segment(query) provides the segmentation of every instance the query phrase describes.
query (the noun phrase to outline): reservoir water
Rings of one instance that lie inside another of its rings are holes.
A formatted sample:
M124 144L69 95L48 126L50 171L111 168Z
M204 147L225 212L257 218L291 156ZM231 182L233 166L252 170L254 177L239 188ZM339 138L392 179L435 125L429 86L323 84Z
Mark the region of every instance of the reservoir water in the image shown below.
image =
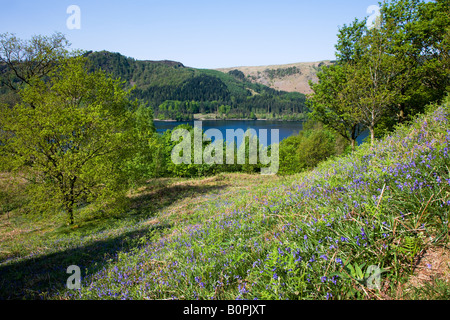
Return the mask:
M244 132L248 129L253 129L261 140L262 145L270 145L272 137L271 133L273 129L279 129L279 140L280 142L288 137L299 133L303 128L303 121L287 121L265 120L204 120L198 122L209 138L213 138L207 132L208 129L218 129L221 133L224 139L226 140L226 130L229 129L233 130L242 129ZM163 133L167 130L170 130L182 124L188 124L194 128L194 121L181 122L175 121L163 121L155 120L154 124L158 133ZM369 135L366 131L357 139L358 145L362 143L364 138L365 138ZM263 139L266 134L262 129L267 129L267 144ZM242 140L237 137L237 144L239 145ZM262 137L259 136L261 132Z
M261 143L265 145L270 145L272 138L271 134L273 129L279 129L279 141L280 141L292 135L297 134L303 129L303 122L299 121L285 121L263 120L204 120L198 122L201 126L203 130L209 138L213 138L208 134L207 130L212 129L218 129L221 133L224 139L226 140L227 129L236 131L237 129L241 129L245 132L247 129L251 129L255 130L257 136L261 139ZM170 130L182 124L188 124L194 128L194 121L181 122L173 121L159 121L155 120L154 123L158 133L162 133L168 130ZM240 145L241 138L237 137L237 144ZM264 138L267 133L267 143L265 143ZM268 133L260 130L266 129Z

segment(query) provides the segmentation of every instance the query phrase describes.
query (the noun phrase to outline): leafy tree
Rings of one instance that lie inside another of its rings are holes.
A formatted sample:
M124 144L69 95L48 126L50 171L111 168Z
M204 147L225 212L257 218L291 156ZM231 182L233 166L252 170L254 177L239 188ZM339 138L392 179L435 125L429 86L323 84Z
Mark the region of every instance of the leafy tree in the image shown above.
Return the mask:
M0 69L1 73L1 85L5 85L14 91L18 91L22 83L30 85L32 80L36 78L44 78L52 71L57 61L78 53L76 52L69 53L68 48L71 45L62 33L56 33L51 36L35 36L28 40L24 40L17 38L14 34L4 33L0 35L0 63L5 65Z
M376 28L366 28L366 20L360 21L356 20L351 24L340 29L336 46L337 66L326 68L319 74L319 83L312 86L314 93L310 103L315 117L334 129L345 138L347 129L350 133L356 124L360 124L369 129L371 133L372 145L377 131L390 131L396 123L402 122L421 111L427 103L443 99L450 82L449 56L450 46L449 36L450 20L450 0L439 0L428 2L418 0L384 1L381 10L381 15Z
M135 151L133 156L128 161L126 165L128 173L129 179L135 184L147 179L162 176L164 173L165 168L164 157L164 143L160 136L156 131L153 121L153 112L151 107L142 103L134 112L133 117L134 128L133 128L136 139L134 142Z
M310 95L309 105L312 111L311 116L334 130L351 144L353 150L355 150L356 144L356 140L362 132L363 128L361 125L361 112L352 101L355 97L349 82L355 75L355 71L350 64L338 64L325 67L317 74L319 79L318 83L309 82L314 94Z
M367 19L363 19L362 22L356 19L349 25L345 25L339 29L338 38L337 44L335 46L336 50L336 57L339 63L353 63L356 61L358 61L362 54L363 49L361 45L360 40L366 34L367 30Z
M30 182L28 191L32 207L38 210L48 212L63 209L67 214L70 225L74 223L74 212L78 205L95 201L99 208L107 209L111 201L123 199L129 185L128 172L123 167L136 150L135 144L138 139L133 128L133 106L128 99L129 92L124 90L120 81L112 79L102 72L88 73L85 66L86 60L80 57L59 61L58 68L49 72L47 82L36 76L27 80L31 85L19 90L23 102L11 108L3 106L0 121L0 126L5 130L0 133L2 165L6 168L23 176Z
M360 58L348 67L352 71L353 76L347 79L347 83L349 98L348 103L358 110L360 123L369 129L371 137L371 144L374 145L375 135L375 127L392 106L399 102L400 88L405 84L405 79L402 75L401 70L402 69L401 62L393 56L385 52L385 49L388 44L389 40L382 35L377 28L373 28L368 33L361 41L364 48L363 53Z
M379 30L383 37L389 40L385 45L384 49L387 54L394 56L398 67L399 76L403 78L398 89L396 103L392 105L388 113L382 120L377 129L381 131L391 130L396 122L404 122L419 112L423 112L425 107L429 102L441 100L449 89L450 79L450 62L449 58L450 46L450 8L450 2L446 0L440 0L428 2L417 0L396 1L385 2L381 9L381 24Z

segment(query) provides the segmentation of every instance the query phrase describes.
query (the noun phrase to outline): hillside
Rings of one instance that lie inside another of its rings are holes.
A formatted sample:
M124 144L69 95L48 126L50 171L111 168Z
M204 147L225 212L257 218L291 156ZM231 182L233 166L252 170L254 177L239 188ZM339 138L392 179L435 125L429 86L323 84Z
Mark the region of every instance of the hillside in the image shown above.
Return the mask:
M299 92L303 94L310 94L312 91L308 83L311 81L316 82L318 79L316 75L320 67L324 65L329 65L333 62L328 60L326 61L312 62L296 63L280 65L256 66L248 66L228 68L221 68L216 70L226 73L237 70L243 73L248 81L268 86L276 90L290 92Z
M306 97L301 93L276 90L265 85L250 81L239 74L224 73L216 70L190 68L179 62L164 60L160 61L144 60L138 60L115 53L106 51L94 52L90 51L84 54L88 58L90 71L101 69L124 82L128 88L135 87L131 94L131 99L136 99L152 107L155 118L167 120L192 120L195 116L223 119L272 119L299 120L303 119L308 111L305 105ZM6 86L0 86L0 103L15 104L20 99ZM3 76L7 76L7 70L5 65L0 65L0 84ZM17 77L14 81L20 82Z
M129 211L116 216L96 216L86 208L80 208L76 227L63 226L63 215L52 217L28 215L25 220L20 206L25 200L20 185L13 189L9 184L11 177L1 175L3 197L0 234L2 245L0 265L0 298L95 299L178 299L182 300L271 299L449 299L449 228L450 188L448 151L450 146L449 114L450 104L448 98L442 107L436 107L410 124L400 126L393 134L378 142L374 148L365 143L350 155L326 161L313 171L286 177L234 174L222 174L214 177L193 179L160 179L152 180L130 192L131 205ZM64 288L67 278L66 267L70 265L78 265L83 272L80 291Z
M226 73L215 70L189 68L179 62L169 61L142 61L129 58L117 53L103 52L88 52L86 55L92 63L91 70L100 68L125 81L130 86L136 86L132 96L152 106L156 118L163 119L192 119L194 114L213 114L217 118L268 118L272 119L285 118L302 118L307 111L305 107L305 96L299 93L291 93L273 89L267 86L250 81L238 75Z

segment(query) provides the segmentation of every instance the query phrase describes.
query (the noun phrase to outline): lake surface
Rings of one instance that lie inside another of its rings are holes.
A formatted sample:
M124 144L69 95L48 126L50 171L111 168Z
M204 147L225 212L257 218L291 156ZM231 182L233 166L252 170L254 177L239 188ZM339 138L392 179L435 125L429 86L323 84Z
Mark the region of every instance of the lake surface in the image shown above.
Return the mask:
M214 137L212 135L212 131L208 132L209 129L216 129L220 131L224 140L226 140L227 133L227 129L237 133L239 128L245 132L248 129L253 129L263 145L267 146L272 143L272 130L278 130L279 136L279 142L292 135L298 134L303 128L303 121L285 121L263 120L205 120L203 121L196 121L199 128L201 126L206 135L214 141ZM194 121L181 122L169 121L159 121L155 120L154 124L158 133L162 133L168 130L170 130L182 124L188 124L194 127ZM239 145L243 138L239 136L237 138L237 144ZM277 143L275 135L273 143Z
M291 136L299 133L303 128L303 121L285 121L263 120L205 120L203 121L198 121L198 128L201 124L201 127L208 137L214 139L208 130L211 129L218 129L222 135L223 139L226 140L227 129L232 130L242 129L244 132L248 129L253 129L263 145L270 145L272 141L272 130L278 130L279 134L279 141L281 141ZM155 120L154 124L158 133L162 133L168 130L170 130L182 124L188 124L194 127L194 121L181 122L175 121L159 121ZM362 143L364 139L368 136L368 132L365 132L357 138L358 145ZM237 145L240 145L242 138L237 137ZM267 132L261 131L265 129ZM275 140L274 143L279 142Z

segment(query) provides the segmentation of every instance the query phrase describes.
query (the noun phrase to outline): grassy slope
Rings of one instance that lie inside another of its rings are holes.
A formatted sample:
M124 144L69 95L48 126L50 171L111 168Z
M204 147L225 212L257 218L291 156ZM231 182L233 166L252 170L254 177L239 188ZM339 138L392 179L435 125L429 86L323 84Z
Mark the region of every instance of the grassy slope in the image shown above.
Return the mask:
M62 219L45 219L35 224L21 218L19 205L9 200L10 218L2 213L2 251L9 260L0 263L0 297L35 297L40 294L47 298L92 299L311 299L380 299L405 297L398 290L414 271L414 266L421 254L438 249L448 253L450 185L448 149L450 144L449 103L406 127L402 127L371 150L367 145L361 146L354 155L327 161L311 172L285 178L229 174L206 179L168 179L151 182L133 195L133 210L121 217L79 217L78 229L60 227ZM82 289L78 291L64 289L67 267L72 264L80 266L83 274ZM379 288L369 288L357 270L367 271L372 264L383 270ZM439 283L441 295L448 299L448 284Z

